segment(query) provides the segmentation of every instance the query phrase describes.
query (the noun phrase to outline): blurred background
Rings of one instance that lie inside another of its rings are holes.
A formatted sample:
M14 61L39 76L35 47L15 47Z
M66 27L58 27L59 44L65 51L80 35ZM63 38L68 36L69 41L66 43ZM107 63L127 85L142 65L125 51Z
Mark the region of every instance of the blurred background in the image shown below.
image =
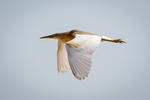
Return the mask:
M0 100L71 100L150 100L150 46L149 42L150 32L150 0L0 0L0 45L1 49L0 56ZM57 72L57 60L56 56L57 52L57 40L46 39L42 40L38 39L42 36L48 35L59 32L65 32L73 29L77 29L101 35L107 36L113 39L120 38L128 43L124 44L118 44L106 42L102 42L93 55L93 61L91 70L89 76L84 80L78 81L80 80L75 79L70 69L67 73L62 74Z

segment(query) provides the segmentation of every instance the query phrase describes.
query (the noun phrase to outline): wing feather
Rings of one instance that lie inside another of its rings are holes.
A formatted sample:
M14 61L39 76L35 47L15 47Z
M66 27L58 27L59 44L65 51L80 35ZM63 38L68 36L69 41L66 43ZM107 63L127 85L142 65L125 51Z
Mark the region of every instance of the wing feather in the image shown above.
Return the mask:
M70 69L68 58L67 50L66 49L66 45L65 47L66 44L62 42L59 40L58 39L58 44L57 57L57 64L58 72L63 72L61 73L66 72L68 72L66 71Z
M68 52L68 58L71 69L73 74L76 78L80 80L83 79L88 76L90 69L91 71L92 55L98 46L101 40L101 37L100 36L92 35L85 35L75 34L77 36L74 39L68 42L67 43L66 47Z

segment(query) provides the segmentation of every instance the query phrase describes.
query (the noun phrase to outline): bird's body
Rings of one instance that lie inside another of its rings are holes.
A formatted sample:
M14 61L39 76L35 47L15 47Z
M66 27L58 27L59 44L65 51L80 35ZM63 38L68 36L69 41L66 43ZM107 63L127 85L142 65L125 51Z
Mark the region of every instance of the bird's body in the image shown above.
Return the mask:
M90 70L92 65L92 55L98 46L100 42L106 41L118 43L126 43L120 39L117 39L113 40L110 38L103 36L92 33L82 31L78 30L72 30L70 31L61 33L57 33L52 35L41 37L41 39L45 38L49 38L58 39L58 43L57 58L57 64L58 72L65 72L71 68L73 74L76 78L80 80L83 79L88 76Z

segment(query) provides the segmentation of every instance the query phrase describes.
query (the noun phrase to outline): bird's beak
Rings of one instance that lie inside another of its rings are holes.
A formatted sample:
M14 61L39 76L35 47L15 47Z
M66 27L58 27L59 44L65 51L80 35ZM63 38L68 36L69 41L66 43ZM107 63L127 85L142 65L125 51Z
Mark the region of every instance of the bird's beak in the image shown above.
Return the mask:
M54 38L56 36L52 35L48 35L50 36L44 36L39 39L51 38Z

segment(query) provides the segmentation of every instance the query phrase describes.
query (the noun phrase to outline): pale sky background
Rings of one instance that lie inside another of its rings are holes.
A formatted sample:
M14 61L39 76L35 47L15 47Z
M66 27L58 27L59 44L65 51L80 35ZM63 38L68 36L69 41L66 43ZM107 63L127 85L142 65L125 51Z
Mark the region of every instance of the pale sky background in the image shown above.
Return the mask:
M0 48L1 46L0 55L0 100L150 100L150 38L150 0L73 0L52 0L0 0ZM57 40L49 40L51 39L42 40L38 39L42 36L48 35L59 32L71 31L73 29L77 29L102 35L115 39L120 38L128 43L124 44L118 44L105 42L100 44L98 48L93 55L93 61L91 70L89 76L84 80L80 81L75 78L70 70L66 73L62 74L57 72L57 60L56 56L57 50Z

